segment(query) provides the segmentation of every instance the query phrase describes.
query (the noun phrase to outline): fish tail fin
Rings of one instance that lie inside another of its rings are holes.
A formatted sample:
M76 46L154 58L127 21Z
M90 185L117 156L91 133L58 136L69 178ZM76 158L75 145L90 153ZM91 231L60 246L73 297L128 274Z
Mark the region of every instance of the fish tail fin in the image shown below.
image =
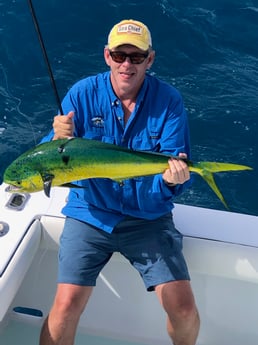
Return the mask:
M229 208L222 194L216 184L214 178L213 173L209 172L202 173L204 172L200 169L200 170L196 171L198 170L194 171L199 174L207 183L220 200L222 202L226 209L230 209Z
M206 162L200 162L196 164L193 164L190 170L200 175L207 183L221 201L227 210L229 208L222 194L216 184L214 178L213 173L231 171L252 170L252 168L247 166L235 164L228 163Z

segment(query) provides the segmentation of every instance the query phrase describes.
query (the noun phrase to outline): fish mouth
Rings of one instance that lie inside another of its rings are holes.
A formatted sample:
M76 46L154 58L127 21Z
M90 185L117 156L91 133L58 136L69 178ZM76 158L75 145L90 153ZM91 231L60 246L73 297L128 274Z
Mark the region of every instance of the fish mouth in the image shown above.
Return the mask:
M14 185L9 184L5 189L5 192L11 193L18 192L21 190L21 187L18 187Z

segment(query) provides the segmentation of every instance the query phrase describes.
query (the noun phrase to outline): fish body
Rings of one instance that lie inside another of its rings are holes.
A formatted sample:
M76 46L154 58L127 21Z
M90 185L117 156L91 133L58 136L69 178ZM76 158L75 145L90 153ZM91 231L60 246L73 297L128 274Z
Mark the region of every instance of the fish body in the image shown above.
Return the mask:
M74 181L92 178L108 178L116 181L120 181L131 178L152 175L165 172L163 171L168 168L168 160L171 156L158 153L140 151L136 151L111 144L104 143L99 141L80 138L72 138L51 141L39 145L34 148L27 151L20 156L7 167L4 174L4 182L14 187L12 191L28 192L29 193L39 191L44 189L46 195L49 196L51 186L59 186L68 185ZM227 208L227 206L224 199L216 185L212 173L215 172L237 170L252 170L248 166L226 163L206 162L194 163L184 159L188 165L190 171L201 175L213 190Z

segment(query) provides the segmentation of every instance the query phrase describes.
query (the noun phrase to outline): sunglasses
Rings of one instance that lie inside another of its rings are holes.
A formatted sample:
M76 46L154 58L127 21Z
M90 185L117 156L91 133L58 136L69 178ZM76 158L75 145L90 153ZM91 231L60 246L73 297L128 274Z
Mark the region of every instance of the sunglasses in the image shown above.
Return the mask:
M149 53L136 53L126 54L125 52L117 51L109 51L111 57L114 62L118 63L122 63L125 61L127 57L129 58L131 63L134 64L140 64L148 57Z

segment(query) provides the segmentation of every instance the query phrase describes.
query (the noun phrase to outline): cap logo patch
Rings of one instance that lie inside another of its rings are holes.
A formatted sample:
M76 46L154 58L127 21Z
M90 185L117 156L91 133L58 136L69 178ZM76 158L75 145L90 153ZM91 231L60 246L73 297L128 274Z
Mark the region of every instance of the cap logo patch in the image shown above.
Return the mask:
M142 33L142 27L139 26L134 24L123 24L119 26L118 25L117 32L120 33L132 33L141 35Z

